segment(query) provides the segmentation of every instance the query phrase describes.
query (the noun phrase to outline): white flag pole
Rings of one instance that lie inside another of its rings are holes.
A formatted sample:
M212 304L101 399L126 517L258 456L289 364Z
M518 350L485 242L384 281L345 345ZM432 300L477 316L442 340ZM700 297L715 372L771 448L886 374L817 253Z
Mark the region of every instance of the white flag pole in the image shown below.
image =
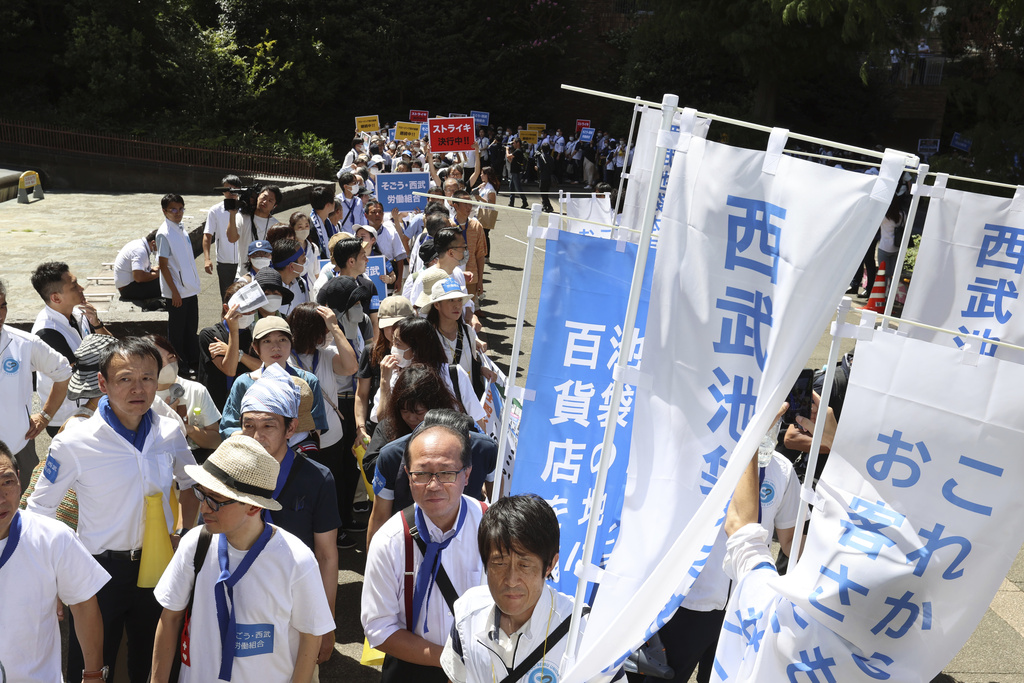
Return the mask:
M574 607L570 624L567 654L574 660L579 644L579 625L585 600L586 587L593 576L592 561L601 512L600 502L604 495L609 464L612 458L613 446L617 423L615 416L622 398L623 388L622 374L628 365L633 348L634 332L641 290L645 272L660 185L652 181L644 211L639 245L631 283L617 366L613 374L614 379L612 395L610 399L610 418L607 422L593 495L583 552L580 561ZM661 104L663 115L661 131L670 131L678 103L678 95L665 94ZM664 157L667 147L657 146L653 161L654 165Z
M911 203L905 223L903 235L894 268L895 272L891 274L890 287L886 295L886 301L883 315L890 316L893 309L904 262L921 196L920 190L913 192ZM929 164L921 164L918 173L918 188L923 186L928 173Z
M625 181L629 176L627 169L627 165L629 164L630 152L633 147L633 136L637 115L641 108L640 101L642 100L637 95L636 102L633 108L633 113L626 143L625 156L623 167L623 171L620 175L616 197L616 206L612 207L614 212L613 217L620 212L623 200L623 186Z
M789 552L791 567L795 567L799 559L799 553L802 543L806 507L804 503L808 503L812 500L811 487L816 469L819 451L824 432L825 422L824 417L827 412L829 399L831 393L840 346L841 330L846 323L847 316L851 309L852 298L844 296L837 309L837 315L832 327L832 336L822 389L806 468L800 494L801 503L798 507L792 543Z
M512 399L516 393L516 383L527 300L531 277L537 231L542 208L541 204L534 203L531 212L531 223L528 235L526 254L523 270L522 282L517 311L516 323L510 360L510 365L506 383L500 430L496 468L495 484L492 488L491 503L496 502L502 495L503 478L500 471L504 462L504 454L507 446L512 403Z

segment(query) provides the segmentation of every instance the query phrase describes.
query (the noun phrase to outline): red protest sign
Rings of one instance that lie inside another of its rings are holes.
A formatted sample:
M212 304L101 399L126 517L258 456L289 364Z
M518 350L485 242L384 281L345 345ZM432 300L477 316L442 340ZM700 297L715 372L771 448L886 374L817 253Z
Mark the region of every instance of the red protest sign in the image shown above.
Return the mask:
M578 133L584 128L591 128L591 121L587 119L576 119L576 133Z
M418 123L427 122L429 117L429 112L426 110L410 110L409 117L409 121Z
M431 118L428 122L430 148L432 152L449 152L468 151L476 149L474 120L471 116L461 118Z

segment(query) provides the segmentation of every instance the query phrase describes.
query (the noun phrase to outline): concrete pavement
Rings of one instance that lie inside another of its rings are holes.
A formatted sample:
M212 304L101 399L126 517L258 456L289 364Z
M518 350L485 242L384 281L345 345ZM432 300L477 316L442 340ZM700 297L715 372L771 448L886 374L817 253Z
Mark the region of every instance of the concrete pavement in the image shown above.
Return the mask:
M49 192L44 199L25 205L11 201L0 203L0 242L4 256L0 276L8 283L9 323L30 324L42 303L27 280L33 268L43 260L66 260L83 283L91 276L110 275L101 264L111 262L122 245L158 226L162 219L158 195ZM979 627L961 651L947 665L943 680L967 683L1010 683L1024 680L1024 555L1020 553ZM484 280L484 337L503 369L509 365L526 245L527 213L502 211L491 237L491 257ZM337 654L321 668L321 680L361 683L379 680L377 672L357 664L363 643L358 617L362 574L365 556L362 548L340 551ZM544 245L540 242L535 250L519 369L522 383L533 347L533 328L543 271ZM216 275L202 276L203 290L200 296L200 326L211 325L220 318ZM196 226L218 198L213 195L185 197L187 221ZM820 367L828 357L828 330L822 330L822 337L807 366ZM308 206L281 212L276 217L285 221L292 210L308 210ZM36 448L44 454L49 441L42 437ZM148 323L159 326L159 318ZM843 351L853 344L846 341Z

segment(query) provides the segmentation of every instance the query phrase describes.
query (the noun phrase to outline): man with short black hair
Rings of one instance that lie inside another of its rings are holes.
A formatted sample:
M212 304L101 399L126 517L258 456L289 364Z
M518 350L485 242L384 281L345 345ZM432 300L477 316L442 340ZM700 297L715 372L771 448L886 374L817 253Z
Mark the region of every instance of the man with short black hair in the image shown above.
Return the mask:
M366 220L363 208L363 204L359 197L361 187L356 175L349 170L339 175L339 182L342 192L335 197L336 201L340 203L340 215L334 223L339 231L355 234L355 226L365 224Z
M250 214L243 213L241 224L233 228L229 225L227 232L228 240L234 243L240 242L239 251L247 250L249 244L254 241L265 240L268 230L280 222L271 215L275 208L280 204L282 197L281 189L274 185L263 187L256 197L255 207L250 207Z
M75 363L74 353L84 337L92 333L109 334L99 317L95 307L86 301L83 288L66 263L50 261L40 264L31 275L31 284L46 304L37 316L30 331L65 358L73 367ZM57 410L47 415L47 430L49 436L55 436L60 425L69 417L76 407L73 401L63 399ZM54 383L47 375L40 375L37 388L42 403L47 404Z
M383 205L375 199L371 199L364 204L367 225L376 233L376 244L382 255L392 263L396 278L393 289L400 291L404 264L407 254L402 241L394 225L389 221L385 221Z
M549 504L537 496L529 494L502 498L483 514L477 534L479 554L486 571L487 585L470 588L456 603L454 621L441 658L441 664L450 681L458 683L491 679L511 683L522 681L559 680L567 669L567 636L575 599L546 585L546 579L558 564L559 528L555 513ZM624 672L620 669L590 678L591 682L624 679ZM586 623L585 618L580 623L581 633Z
M317 246L322 254L327 254L330 239L337 231L336 227L331 223L328 217L333 210L334 204L333 192L326 186L317 186L310 192L310 203L311 207L310 218L311 231L310 238Z
M232 241L229 237L229 231L234 230L237 236L237 207L238 193L230 190L242 188L242 180L236 175L230 174L222 177L222 187L227 188L223 193L224 200L214 205L208 212L203 237L204 269L207 274L213 274L213 264L210 254L211 244L216 243L217 263L216 267L221 297L223 297L228 287L234 280L240 258L238 240Z
M151 266L151 254L156 252L156 229L142 238L130 241L119 251L114 261L114 285L118 289L121 300L147 301L160 298L159 267Z
M0 678L5 681L62 681L60 632L55 604L58 600L69 605L74 618L75 633L85 653L83 676L69 675L69 681L104 678L103 655L103 621L95 594L111 579L108 573L92 558L71 529L62 523L31 512L18 510L20 495L18 464L5 443L0 440L0 605Z
M467 441L463 433L446 426L420 424L410 438L403 462L411 482L415 505L389 519L374 536L368 551L363 587L361 619L368 644L386 653L381 680L385 683L416 680L427 683L448 681L445 672L440 668L443 643L453 624L452 607L457 597L483 581L483 569L476 546L476 534L482 513L482 503L463 495L472 465ZM407 543L406 534L416 541ZM411 544L412 556L405 554Z
M162 520L149 520L165 529L173 545L195 521L199 502L192 497L180 498L180 529L174 530L171 489L175 484L184 492L195 482L185 474L185 466L196 464L178 422L152 411L162 361L160 353L151 342L132 337L113 344L100 362L99 387L105 394L92 418L76 423L53 439L44 469L28 502L28 510L53 518L69 487L76 490L79 509L78 538L113 579L96 594L103 618L104 660L113 670L124 630L129 632L127 664L131 683L144 683L148 680L153 638L161 610L152 591L153 585L140 586L140 566L149 500L156 500ZM68 677L77 681L84 664L77 637L72 636L68 659Z
M156 240L160 266L161 294L172 304L168 310L167 337L179 359L179 374L193 379L200 362L200 357L197 338L199 319L199 308L198 297L201 287L191 241L182 224L184 205L182 197L177 194L167 194L160 200L165 219L157 231Z

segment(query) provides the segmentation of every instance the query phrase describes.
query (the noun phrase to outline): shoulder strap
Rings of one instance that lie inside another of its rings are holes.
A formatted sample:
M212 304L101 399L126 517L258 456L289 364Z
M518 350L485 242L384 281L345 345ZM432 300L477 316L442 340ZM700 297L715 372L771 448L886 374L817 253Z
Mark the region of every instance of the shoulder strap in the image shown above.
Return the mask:
M451 364L449 367L449 372L456 401L461 405L462 401L461 392L459 384L459 379L457 369L457 365Z
M506 676L499 683L514 683L524 677L536 663L542 659L546 651L550 651L568 632L571 620L571 615L563 620L527 657ZM589 611L589 607L584 605L584 615Z
M405 532L406 558L406 571L405 575L406 589L405 601L407 613L406 618L408 630L412 631L414 625L411 624L413 587L412 548L412 543L415 542L421 553L425 554L426 544L420 536L414 520L414 504L403 510L403 525ZM436 584L450 610L454 613L454 605L459 596L446 572L443 564L440 564L435 580Z
M192 589L190 593L186 614L191 614L195 591L195 584L200 570L204 562L211 544L212 535L208 528L204 524L200 529L200 533L193 559L194 579Z

